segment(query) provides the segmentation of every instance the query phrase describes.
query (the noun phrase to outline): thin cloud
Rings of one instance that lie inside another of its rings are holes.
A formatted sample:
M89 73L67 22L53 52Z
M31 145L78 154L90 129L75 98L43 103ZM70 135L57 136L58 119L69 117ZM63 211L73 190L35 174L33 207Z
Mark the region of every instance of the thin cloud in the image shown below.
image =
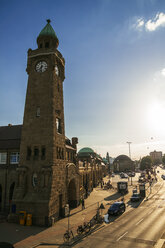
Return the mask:
M140 28L143 26L144 26L144 22L143 18L139 18L137 21L137 27Z
M145 23L143 18L139 18L135 20L134 23L135 24L130 24L130 28L133 29L140 31L142 31L145 24Z

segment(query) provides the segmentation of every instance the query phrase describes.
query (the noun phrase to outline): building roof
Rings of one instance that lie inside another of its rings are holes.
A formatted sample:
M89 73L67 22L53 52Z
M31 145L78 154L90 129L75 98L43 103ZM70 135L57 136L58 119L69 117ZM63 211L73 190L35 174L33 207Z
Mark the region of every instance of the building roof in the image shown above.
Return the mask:
M1 126L0 129L0 149L18 149L20 146L21 137L22 125L10 125L6 126Z
M85 148L80 149L78 153L78 154L82 154L86 153L93 154L96 152L92 151L94 150L88 147L83 147Z
M0 126L0 149L18 149L20 148L21 136L22 129L22 125L10 125L10 124L7 126ZM65 140L66 148L72 150L76 151L76 150L72 145L69 139L70 138L65 137Z
M50 36L56 38L58 41L58 39L54 30L50 24L50 20L48 18L46 26L42 29L38 37L45 36Z
M0 126L0 140L18 139L22 139L21 138L22 125L10 125L10 124L7 126Z
M132 161L128 156L124 155L119 155L119 156L115 158L114 163L120 161L118 162L126 160L128 161Z

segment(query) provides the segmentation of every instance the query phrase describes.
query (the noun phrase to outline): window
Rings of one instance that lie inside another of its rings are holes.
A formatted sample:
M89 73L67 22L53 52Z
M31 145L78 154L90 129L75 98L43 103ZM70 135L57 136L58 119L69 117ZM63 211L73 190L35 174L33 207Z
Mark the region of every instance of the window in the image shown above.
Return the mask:
M42 48L42 42L40 45L40 48Z
M32 179L33 188L34 187L36 187L38 183L38 178L36 173L34 173Z
M6 164L7 160L7 153L5 152L1 153L0 154L0 164Z
M12 152L10 155L10 164L18 164L19 162L19 152Z
M56 124L57 132L61 134L62 134L61 120L62 119L56 118Z
M40 107L37 107L36 113L36 117L40 117Z
M37 160L39 156L39 150L36 146L34 149L34 159Z
M56 151L57 153L57 159L64 159L64 149L59 147L58 146Z
M30 160L31 154L32 152L30 147L27 147L27 155L26 159L29 160Z
M49 48L49 42L46 42L45 44L45 48Z

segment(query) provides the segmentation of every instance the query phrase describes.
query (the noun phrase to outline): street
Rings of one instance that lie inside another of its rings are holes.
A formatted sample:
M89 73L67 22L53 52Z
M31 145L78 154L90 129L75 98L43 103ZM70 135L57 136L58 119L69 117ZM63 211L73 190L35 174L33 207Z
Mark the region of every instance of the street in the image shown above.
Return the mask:
M132 194L132 190L136 187L138 179L139 173L133 178L133 186L131 186L131 180L129 180L129 193L124 196L124 200L126 204L126 212L119 216L110 216L110 223L101 225L98 230L81 239L81 237L77 243L72 244L72 247L110 247L121 248L128 247L132 248L136 247L145 248L155 247L159 241L164 241L165 235L162 234L165 230L165 195L164 190L165 186L165 182L160 176L165 173L164 169L158 168L159 172L157 175L159 181L150 188L148 182L146 186L147 191L146 194L147 197L142 201L138 202L131 202L130 198ZM63 246L63 235L68 226L68 218L63 218L57 222L50 228L44 228L32 226L22 226L18 224L10 223L0 223L0 240L11 242L15 247L20 248L24 247L25 248L38 247L47 248L49 243L49 247L59 247ZM90 196L86 199L85 204L86 206L84 210L81 209L81 204L78 208L71 210L70 222L70 226L75 236L78 225L82 225L84 221L88 222L96 213L96 209L101 202L104 203L105 209L103 209L103 214L106 214L108 209L113 202L121 199L121 195L115 191L117 189L105 190L99 186L93 190ZM121 179L118 174L114 177L110 179L114 187L116 188L117 182L123 180L128 181L128 179ZM108 176L104 178L104 182L108 182L109 178ZM163 246L158 246L159 248L163 248ZM9 231L11 235L7 235Z
M118 217L111 217L110 222L98 232L94 233L86 238L81 242L74 247L104 247L127 248L131 247L138 248L147 248L154 247L156 243L160 238L165 239L165 235L163 235L165 228L165 191L164 193L165 182L160 178L161 172L159 178L159 182L154 186L157 193L147 200L147 199L141 204L138 207L138 203L134 203L132 204L128 202L126 212L122 215Z

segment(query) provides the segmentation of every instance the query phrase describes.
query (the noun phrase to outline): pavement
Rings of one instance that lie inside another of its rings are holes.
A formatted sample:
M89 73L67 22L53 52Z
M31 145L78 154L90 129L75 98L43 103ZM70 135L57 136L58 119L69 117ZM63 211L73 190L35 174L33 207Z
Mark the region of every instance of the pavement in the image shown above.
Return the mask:
M92 191L90 195L85 201L85 208L83 211L81 205L76 208L71 210L69 219L67 217L60 220L56 222L52 227L46 228L42 228L31 226L32 227L26 226L21 226L17 224L7 223L2 223L10 226L8 227L11 228L11 233L13 234L13 239L5 240L7 239L1 240L0 236L0 241L5 241L11 242L14 246L14 248L35 248L33 247L42 248L47 248L64 247L63 243L63 236L68 228L68 220L69 222L69 227L73 232L76 237L76 231L78 226L83 224L83 222L88 222L96 213L98 207L99 207L102 202L105 208L102 211L102 215L106 214L109 207L114 201L121 199L121 195L118 193L116 188L109 190L105 190L101 187L97 187ZM132 194L132 190L135 186L130 185L128 194L124 196L124 200L127 206L129 206L129 200ZM150 192L149 184L147 190L147 195L148 199L152 197L153 193L156 193L158 189L155 189L155 187L152 187L152 192ZM100 226L97 226L96 229L100 228L106 225L105 223ZM106 177L103 181L107 181L110 178ZM0 234L1 232L1 225L0 227ZM13 232L12 230L13 226Z

